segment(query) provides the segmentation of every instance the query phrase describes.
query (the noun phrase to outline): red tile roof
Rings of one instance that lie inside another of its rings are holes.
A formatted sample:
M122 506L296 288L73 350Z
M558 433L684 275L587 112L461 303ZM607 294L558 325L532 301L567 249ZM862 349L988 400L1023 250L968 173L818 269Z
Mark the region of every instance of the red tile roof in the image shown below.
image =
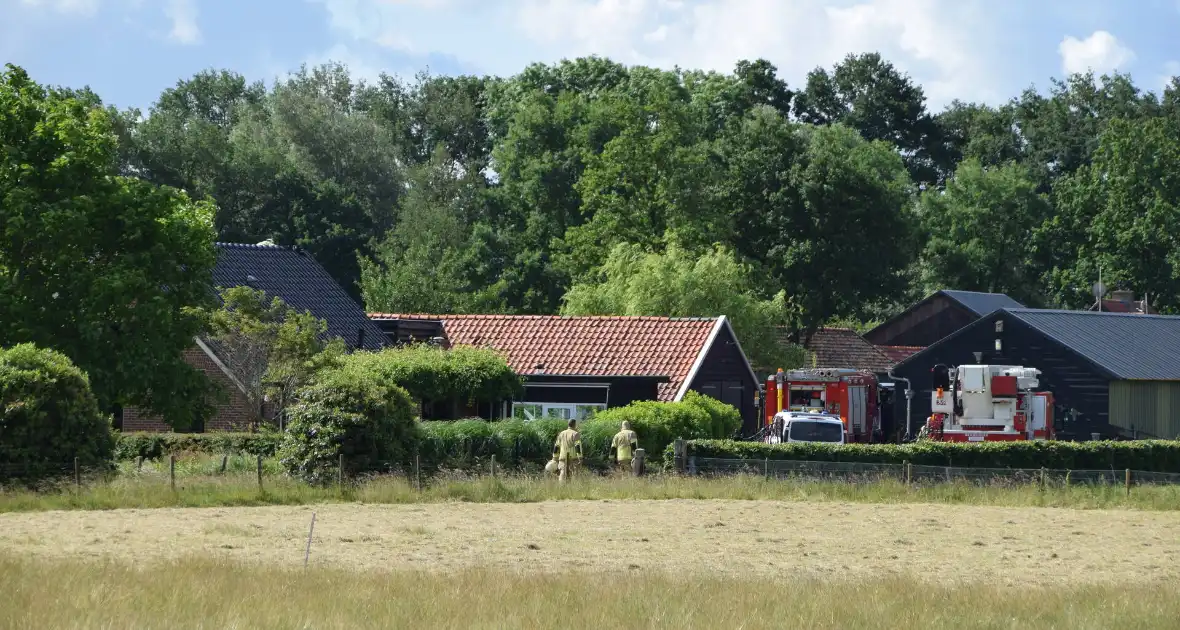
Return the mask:
M812 336L807 346L808 350L815 354L815 367L836 368L850 368L875 372L886 372L895 364L892 360L852 329L830 327L817 330Z
M924 347L918 346L875 346L878 350L896 364L924 349Z
M599 316L441 315L370 313L370 318L377 320L413 319L442 321L447 344L489 347L504 354L510 366L519 374L589 375L608 376L668 376L669 382L659 384L659 400L674 400L721 318L684 318Z

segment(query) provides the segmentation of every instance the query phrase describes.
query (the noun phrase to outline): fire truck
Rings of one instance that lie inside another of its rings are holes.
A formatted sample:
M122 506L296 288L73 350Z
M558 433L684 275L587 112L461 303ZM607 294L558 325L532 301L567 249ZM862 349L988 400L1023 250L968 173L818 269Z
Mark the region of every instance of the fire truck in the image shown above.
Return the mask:
M795 369L785 373L781 368L767 379L764 402L764 430L769 430L780 412L785 411L824 414L839 418L843 424L846 443L880 441L880 414L878 406L878 380L872 372L849 369Z
M1053 439L1053 398L1050 392L1038 391L1040 370L1019 366L991 365L963 365L953 369L940 365L934 367L931 400L932 414L918 436L940 441L961 442L1034 440Z

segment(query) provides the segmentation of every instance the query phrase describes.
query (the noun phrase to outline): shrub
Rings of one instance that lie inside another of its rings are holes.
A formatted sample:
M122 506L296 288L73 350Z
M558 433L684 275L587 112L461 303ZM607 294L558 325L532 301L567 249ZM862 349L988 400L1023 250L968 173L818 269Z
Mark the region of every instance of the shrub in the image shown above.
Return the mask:
M406 467L416 447L418 429L414 414L414 404L405 390L353 365L321 373L315 383L299 391L294 405L288 409L288 426L278 452L281 464L293 476L312 483L322 484L336 478L339 459L343 454L346 476Z
M701 437L718 439L734 437L740 430L742 426L742 418L740 412L737 408L711 397L689 390L683 398L683 403L700 407L708 413L711 418L711 424Z
M989 468L1008 468L1076 470L1132 470L1180 473L1180 441L1151 440L1118 442L1108 441L1075 442L1038 441L965 443L921 442L902 445L880 444L856 444L838 445L807 443L770 444L721 440L697 440L688 442L689 455L707 458L853 462L922 465ZM665 450L665 460L670 460L671 446Z
M423 471L444 469L470 471L488 469L491 456L495 455L498 466L504 469L540 468L547 461L553 440L547 438L548 428L541 423L516 420L489 422L479 419L456 421L430 421L421 423L420 462Z
M0 348L0 477L19 476L32 480L72 471L75 457L82 468L111 468L115 444L110 418L101 413L86 375L63 354L29 344L22 344L6 350Z
M603 423L612 427L611 436L618 431L623 421L629 421L633 430L637 432L640 447L652 458L660 457L668 445L678 438L697 439L730 437L733 432L727 430L730 419L722 417L728 415L718 407L701 400L707 397L702 396L681 402L663 402L645 401L635 402L629 405L599 412L588 425ZM609 449L609 439L603 450ZM718 414L717 420L711 411Z
M241 433L218 432L214 433L185 434L169 433L125 433L118 436L115 449L115 458L121 460L132 460L142 457L149 459L158 459L169 454L186 452L215 455L226 454L244 454L271 457L275 454L282 438L281 434L271 432L263 433Z
M348 366L377 375L381 379L404 388L417 401L460 400L469 402L507 399L518 393L522 382L500 355L489 349L460 346L449 350L423 345L391 348L376 352L357 352L345 359Z

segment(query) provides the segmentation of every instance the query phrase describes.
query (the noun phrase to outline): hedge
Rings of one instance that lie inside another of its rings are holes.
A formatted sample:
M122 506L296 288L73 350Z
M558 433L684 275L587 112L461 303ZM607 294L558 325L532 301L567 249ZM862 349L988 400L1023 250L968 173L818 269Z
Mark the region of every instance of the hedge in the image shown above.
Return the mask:
M1129 469L1142 471L1180 473L1180 441L1153 440L1133 441L1091 441L1087 442L1037 441L967 443L920 442L901 445L885 444L855 444L837 445L810 443L771 444L725 440L696 440L687 442L689 455L703 458L845 462L901 464L907 461L915 465L949 466L975 468L1006 468L1076 470L1118 470ZM671 461L672 445L665 449L665 460Z
M423 345L413 346L389 348L376 352L357 352L345 358L345 365L363 371L370 372L385 382L391 382L407 390L412 397L418 401L459 400L468 402L507 399L521 391L522 381L509 366L504 358L490 349L462 346L446 349Z
M116 458L122 460L132 460L142 457L149 459L158 459L170 454L191 453L216 455L231 454L274 456L283 435L269 432L260 433L218 433L181 434L173 433L123 433L118 436L115 449Z

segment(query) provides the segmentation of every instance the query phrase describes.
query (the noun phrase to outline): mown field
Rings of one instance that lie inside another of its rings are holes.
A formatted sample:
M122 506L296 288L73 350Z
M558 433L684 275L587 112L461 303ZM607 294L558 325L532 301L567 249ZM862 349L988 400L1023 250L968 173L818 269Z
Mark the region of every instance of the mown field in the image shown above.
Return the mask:
M402 505L329 504L293 506L6 513L0 516L0 588L9 603L0 610L3 627L675 627L1172 628L1180 617L1180 521L1168 512L1136 510L1085 510L921 504L692 500L602 500L483 504L458 502ZM316 517L309 567L302 568L312 511Z

